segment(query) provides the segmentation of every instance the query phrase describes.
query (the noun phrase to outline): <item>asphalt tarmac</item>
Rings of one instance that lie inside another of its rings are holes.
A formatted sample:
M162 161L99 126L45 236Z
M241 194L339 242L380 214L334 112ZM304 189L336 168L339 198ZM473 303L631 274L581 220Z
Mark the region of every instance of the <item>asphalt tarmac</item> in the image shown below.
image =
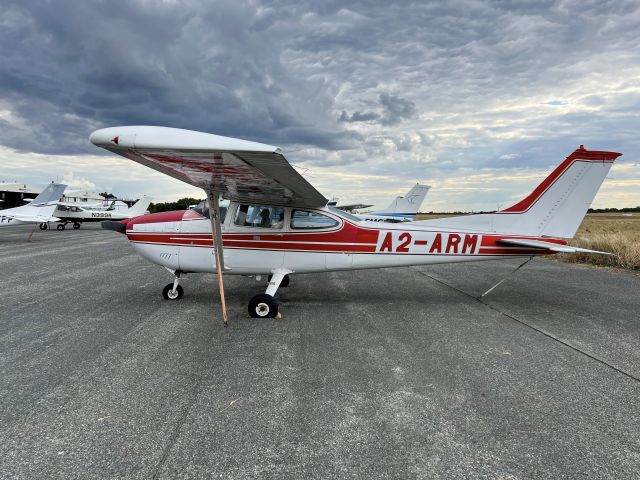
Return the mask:
M223 329L213 275L190 275L184 280L185 298L175 302L162 300L161 289L172 279L167 271L138 257L123 236L91 225L76 231L36 231L32 243L25 242L31 227L0 229L0 478L226 478L335 478L638 479L640 470L640 276L536 259L481 301L475 298L517 265L516 261L479 263L293 276L289 288L279 290L282 320L247 319L246 302L266 286L244 276L225 279L231 326Z

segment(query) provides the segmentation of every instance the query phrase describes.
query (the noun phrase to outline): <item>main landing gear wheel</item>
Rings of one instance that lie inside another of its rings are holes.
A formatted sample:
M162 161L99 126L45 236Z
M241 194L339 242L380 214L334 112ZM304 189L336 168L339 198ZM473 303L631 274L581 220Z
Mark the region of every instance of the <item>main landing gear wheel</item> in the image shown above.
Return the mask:
M81 224L78 222L74 222L73 225L73 229L77 230L78 229L80 228Z
M65 225L63 224L58 224L56 229L60 231L65 230Z
M165 300L178 300L183 298L184 292L182 286L178 285L174 291L174 284L169 282L164 288L162 294Z
M47 230L48 228L48 224L46 223L40 223L39 226L40 230Z
M278 313L278 303L271 295L265 294L258 294L251 299L248 306L248 311L251 318L275 318Z

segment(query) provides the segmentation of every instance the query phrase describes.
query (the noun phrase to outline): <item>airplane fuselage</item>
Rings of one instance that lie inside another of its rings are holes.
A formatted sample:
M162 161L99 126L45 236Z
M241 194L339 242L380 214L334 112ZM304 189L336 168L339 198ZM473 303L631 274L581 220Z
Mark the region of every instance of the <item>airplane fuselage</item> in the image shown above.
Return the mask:
M551 251L525 247L500 245L496 241L502 238L518 238L518 235L503 235L487 232L466 232L437 229L422 225L379 223L361 221L328 208L316 209L283 208L284 217L279 228L262 228L255 225L247 226L238 221L239 205L232 202L222 224L222 233L226 274L268 274L279 268L298 273L391 267L510 258L555 253ZM190 210L154 214L133 218L127 223L126 234L140 255L171 270L187 272L215 272L210 219ZM300 216L308 211L316 225L298 223L298 228L294 228L293 215ZM548 242L566 244L565 240L544 238Z
M29 224L34 222L25 222L11 217L0 215L0 227L13 226Z

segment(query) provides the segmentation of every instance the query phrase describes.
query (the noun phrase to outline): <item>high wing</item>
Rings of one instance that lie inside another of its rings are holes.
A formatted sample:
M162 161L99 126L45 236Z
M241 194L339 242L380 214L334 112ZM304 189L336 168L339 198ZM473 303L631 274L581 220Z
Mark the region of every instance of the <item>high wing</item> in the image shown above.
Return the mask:
M223 198L238 202L309 207L320 207L326 205L327 199L302 177L287 161L278 147L227 137L181 129L152 126L124 126L106 128L93 132L90 137L91 143L209 192L221 194Z
M543 241L517 238L506 238L497 240L497 243L508 245L526 246L527 247L538 248L544 250L548 250L565 253L595 253L599 254L612 255L612 253L605 252L587 249L566 245Z
M374 205L368 204L350 204L348 205L338 205L334 208L337 208L344 211L350 212L354 210L358 210L370 207Z
M38 222L55 222L60 220L59 218L51 216L36 215L32 216L27 215L5 214L2 215L22 222L31 222L29 223Z

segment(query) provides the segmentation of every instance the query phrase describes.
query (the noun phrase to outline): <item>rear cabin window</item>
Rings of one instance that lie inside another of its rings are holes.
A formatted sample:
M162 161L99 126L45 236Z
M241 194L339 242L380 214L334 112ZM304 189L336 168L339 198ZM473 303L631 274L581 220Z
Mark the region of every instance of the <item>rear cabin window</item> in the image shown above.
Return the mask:
M323 229L332 228L338 226L340 222L335 219L320 213L311 211L294 209L292 210L291 225L292 229L310 230L315 229Z
M270 229L282 229L284 224L284 208L278 207L259 205L245 205L239 205L237 210L234 222L236 226Z

